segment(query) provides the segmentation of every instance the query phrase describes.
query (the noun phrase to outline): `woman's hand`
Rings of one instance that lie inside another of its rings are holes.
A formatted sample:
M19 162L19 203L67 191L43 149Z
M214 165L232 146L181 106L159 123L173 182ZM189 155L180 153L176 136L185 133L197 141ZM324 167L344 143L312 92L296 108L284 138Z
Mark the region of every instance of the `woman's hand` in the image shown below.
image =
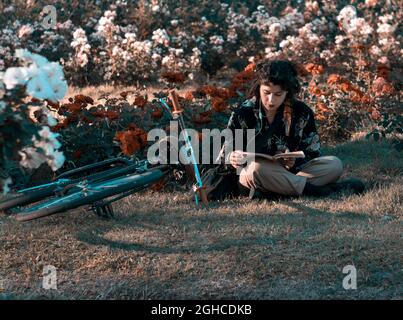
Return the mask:
M234 151L232 152L231 152L229 157L231 165L235 168L242 167L245 162L245 158L242 154L242 153L238 151Z
M286 159L279 159L279 162L288 170L292 168L295 164L296 160L295 158L290 158Z
M292 168L295 164L296 160L295 158L291 158L283 159L285 158L281 158L277 161L288 170ZM281 153L285 153L289 152L289 151L288 147L285 151L280 151L276 152L276 154Z

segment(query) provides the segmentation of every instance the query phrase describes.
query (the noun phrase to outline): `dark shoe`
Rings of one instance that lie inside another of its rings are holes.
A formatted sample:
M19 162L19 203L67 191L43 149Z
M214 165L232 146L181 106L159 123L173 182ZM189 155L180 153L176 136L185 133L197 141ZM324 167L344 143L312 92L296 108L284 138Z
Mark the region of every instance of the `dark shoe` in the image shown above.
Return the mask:
M244 197L248 197L250 193L250 189L244 186L238 182L238 191L239 195Z
M328 184L327 186L331 188L333 192L347 191L351 191L356 194L360 194L361 193L365 190L365 186L363 182L360 180L356 178L350 178L343 181L335 183Z
M334 192L328 185L321 186L317 186L312 184L308 182L306 182L304 189L302 194L308 196L323 197L328 196Z

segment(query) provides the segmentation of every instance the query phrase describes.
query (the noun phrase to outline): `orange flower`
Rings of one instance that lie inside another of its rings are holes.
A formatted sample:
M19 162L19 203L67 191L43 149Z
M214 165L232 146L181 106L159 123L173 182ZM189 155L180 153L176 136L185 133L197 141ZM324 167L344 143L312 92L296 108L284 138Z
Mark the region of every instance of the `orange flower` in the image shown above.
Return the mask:
M332 85L332 84L336 84L342 81L342 77L340 75L336 74L330 74L327 81L327 84Z
M348 92L352 90L352 88L351 84L347 82L344 82L338 85L338 89L344 92Z
M69 111L75 113L79 112L85 105L86 104L76 103L69 103L65 104L62 104L64 105L60 106Z
M107 118L111 120L114 120L118 118L119 114L118 112L110 110L106 111L101 110L97 110L91 113L91 114L96 117L103 118Z
M195 98L192 91L186 91L184 95L184 99L188 101L193 101L194 97Z
M318 112L329 112L330 110L326 105L322 103L318 103L316 106L316 110L318 110Z
M77 103L82 103L93 104L94 102L94 101L91 97L80 94L74 97L74 102Z
M134 104L139 107L142 108L144 108L147 103L147 96L137 96L136 98L135 96Z
M363 104L367 104L371 102L372 100L370 96L368 95L364 95L363 97L362 95L361 102Z
M311 63L307 63L309 64L305 65L305 68L307 72L312 73L313 68L314 70L315 64Z
M306 71L309 73L318 75L323 73L324 71L324 69L322 65L316 65L313 63L308 63L305 67Z
M319 96L320 96L322 92L320 88L316 86L310 86L309 88L309 92L314 95Z
M315 117L316 120L319 121L325 121L326 119L327 118L323 115L321 114L316 114Z
M129 125L127 130L123 131L116 132L114 139L119 141L122 152L126 155L129 156L147 145L147 135L145 131L133 124Z
M226 110L227 109L227 105L224 99L217 97L219 98L213 98L212 101L212 108L217 112L222 112Z
M161 109L156 109L152 111L151 115L153 119L160 119L162 117L163 113Z
M251 63L247 65L244 69L245 72L254 72L255 68L256 68L256 64L255 63Z
M168 81L168 82L173 83L183 83L185 80L185 76L183 73L179 72L164 72L166 73L162 73L161 76L162 77Z
M50 100L45 100L49 106L51 106L53 108L58 109L60 107L60 103L58 102L54 102Z

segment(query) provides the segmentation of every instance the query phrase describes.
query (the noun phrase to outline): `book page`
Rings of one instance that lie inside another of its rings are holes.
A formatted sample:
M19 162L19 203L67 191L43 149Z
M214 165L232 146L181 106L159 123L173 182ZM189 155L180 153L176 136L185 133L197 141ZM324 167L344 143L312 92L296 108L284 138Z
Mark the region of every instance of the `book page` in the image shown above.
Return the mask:
M258 158L264 158L270 160L286 159L295 158L304 158L305 156L304 152L302 151L293 151L295 152L290 152L277 154L273 156L265 154L260 153L240 152L241 154L249 159Z

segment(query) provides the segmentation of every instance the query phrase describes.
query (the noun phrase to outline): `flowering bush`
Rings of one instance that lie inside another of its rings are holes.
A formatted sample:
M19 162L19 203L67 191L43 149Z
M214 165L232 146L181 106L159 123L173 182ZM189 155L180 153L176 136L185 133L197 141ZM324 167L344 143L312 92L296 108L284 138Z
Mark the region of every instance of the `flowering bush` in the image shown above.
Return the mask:
M16 51L16 57L22 61L23 66L8 68L5 72L0 74L0 190L6 194L12 182L12 172L18 168L37 169L43 163L49 165L54 172L63 165L65 159L63 153L58 149L62 146L57 139L58 135L50 131L49 126L53 126L57 123L46 107L42 106L39 99L50 99L54 101L62 99L66 93L67 87L62 69L58 63L50 62L45 57L20 49ZM28 95L32 96L36 102L24 103L23 98ZM32 114L35 107L39 109ZM36 112L40 111L40 115Z

